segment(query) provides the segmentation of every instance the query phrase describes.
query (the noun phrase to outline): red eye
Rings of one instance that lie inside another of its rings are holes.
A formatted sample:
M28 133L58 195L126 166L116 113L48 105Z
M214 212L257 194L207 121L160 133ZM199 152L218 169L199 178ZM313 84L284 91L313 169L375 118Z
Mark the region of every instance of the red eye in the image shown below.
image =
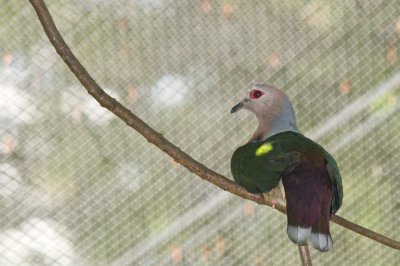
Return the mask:
M252 90L249 94L250 98L252 99L256 99L260 98L263 94L264 96L264 92L263 92L259 90Z

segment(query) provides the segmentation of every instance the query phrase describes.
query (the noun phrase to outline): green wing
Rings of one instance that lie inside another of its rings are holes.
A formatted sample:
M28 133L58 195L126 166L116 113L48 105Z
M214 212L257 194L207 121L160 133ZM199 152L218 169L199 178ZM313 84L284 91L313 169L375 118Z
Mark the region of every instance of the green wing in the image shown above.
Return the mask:
M332 190L333 194L332 205L331 204L332 209L331 212L334 213L339 209L342 203L343 196L342 179L336 162L332 156L328 153L326 151L325 158L327 162L327 170L332 183Z
M282 176L292 171L300 164L301 158L301 154L295 151L289 152L285 152L279 141L273 142L261 142L249 143L237 149L234 153L231 160L231 170L235 181L242 185L251 193L260 193L267 192L277 186Z

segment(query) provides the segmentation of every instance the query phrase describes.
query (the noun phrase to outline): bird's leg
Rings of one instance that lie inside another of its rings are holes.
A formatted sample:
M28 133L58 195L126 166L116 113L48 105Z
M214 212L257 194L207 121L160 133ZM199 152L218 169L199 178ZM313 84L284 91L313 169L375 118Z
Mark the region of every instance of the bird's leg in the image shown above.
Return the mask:
M266 202L266 203L271 204L272 208L275 208L277 204L279 204L286 208L286 203L285 194L282 182L281 180L278 185L270 191L265 193L263 193L264 198Z

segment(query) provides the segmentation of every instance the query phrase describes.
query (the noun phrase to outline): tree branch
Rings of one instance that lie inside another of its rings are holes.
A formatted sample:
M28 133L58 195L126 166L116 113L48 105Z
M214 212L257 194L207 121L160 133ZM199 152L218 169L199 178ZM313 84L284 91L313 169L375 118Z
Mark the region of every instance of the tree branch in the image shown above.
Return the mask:
M265 202L264 198L260 195L255 195L248 192L242 187L235 182L211 170L202 164L198 162L167 140L159 133L153 129L128 109L104 92L93 78L89 74L71 51L63 39L56 27L48 10L46 5L43 0L29 0L35 10L44 30L55 49L60 56L91 96L92 96L99 102L101 106L109 110L117 116L129 126L137 131L148 141L170 156L177 162L201 178L219 187L224 190L241 197L261 204L265 204L272 206L271 202ZM400 250L400 242L394 240L368 229L353 223L337 215L332 215L331 220L337 224L389 247ZM275 204L275 208L284 213L285 213L285 207Z
M298 245L298 248L300 256L302 263L303 266L312 266L312 263L310 253L308 248L308 244L304 244L306 245Z

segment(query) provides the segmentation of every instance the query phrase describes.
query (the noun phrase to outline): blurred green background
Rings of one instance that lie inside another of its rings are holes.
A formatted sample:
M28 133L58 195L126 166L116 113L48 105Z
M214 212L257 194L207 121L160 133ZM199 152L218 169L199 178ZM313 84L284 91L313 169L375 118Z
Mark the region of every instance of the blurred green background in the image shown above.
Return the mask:
M244 97L251 82L261 80L283 89L293 101L300 129L329 150L336 158L342 173L345 197L339 216L398 240L400 232L400 112L400 4L398 0L358 1L322 1L168 0L71 0L67 1L47 1L56 24L72 50L102 87L176 145L207 166L230 178L230 157L234 150L249 139L256 127L256 119L249 113L229 114L231 107ZM85 91L57 55L46 37L28 1L0 1L0 265L300 265L297 249L286 236L286 217L278 212L224 192L187 171L95 102ZM324 254L311 249L314 265L400 265L400 253L335 225L330 224L335 250Z

